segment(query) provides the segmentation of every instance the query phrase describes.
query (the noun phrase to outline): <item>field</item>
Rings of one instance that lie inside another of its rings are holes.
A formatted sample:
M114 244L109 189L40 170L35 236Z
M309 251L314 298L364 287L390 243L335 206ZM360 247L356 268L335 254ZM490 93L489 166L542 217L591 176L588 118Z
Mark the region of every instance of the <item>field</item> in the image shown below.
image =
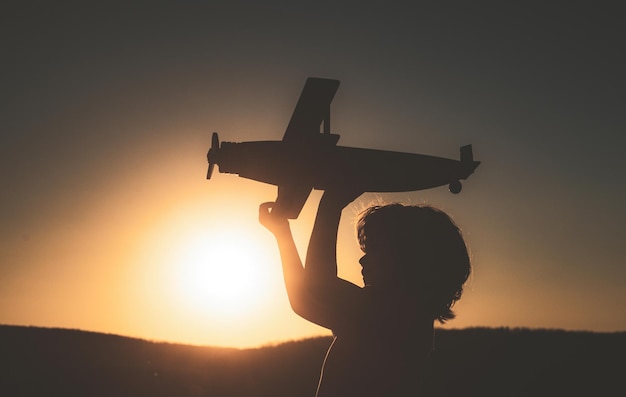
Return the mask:
M313 338L254 349L234 349L162 343L113 335L73 330L0 325L0 396L181 396L273 396L313 396L323 357L330 342L330 338ZM571 396L626 395L622 377L626 369L626 332L614 333L571 332L559 330L549 330L472 328L460 330L437 330L436 349L430 388L433 396Z

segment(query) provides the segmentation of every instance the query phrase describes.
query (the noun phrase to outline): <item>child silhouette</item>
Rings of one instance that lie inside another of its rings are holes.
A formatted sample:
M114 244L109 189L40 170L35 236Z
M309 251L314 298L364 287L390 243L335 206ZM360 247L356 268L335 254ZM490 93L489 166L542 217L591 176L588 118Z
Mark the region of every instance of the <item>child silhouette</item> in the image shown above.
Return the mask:
M360 260L365 287L361 287L337 277L336 248L337 233L342 209L361 194L347 189L333 189L325 191L320 201L308 248L304 268L296 248L287 219L272 211L274 203L262 203L259 209L259 221L276 236L281 258L286 288L292 309L303 318L332 330L334 338L324 361L316 396L389 396L420 395L427 362L433 349L434 321L444 322L455 317L450 307L459 299L471 269L468 253L459 229L445 213L430 206L407 206L397 203L370 207L361 214L357 224L358 240L364 255Z

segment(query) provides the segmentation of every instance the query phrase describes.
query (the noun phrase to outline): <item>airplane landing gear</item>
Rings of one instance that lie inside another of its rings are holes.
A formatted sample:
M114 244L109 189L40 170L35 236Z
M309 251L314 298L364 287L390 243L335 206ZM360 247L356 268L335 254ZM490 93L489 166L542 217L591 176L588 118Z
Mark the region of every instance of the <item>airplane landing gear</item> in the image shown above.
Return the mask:
M449 191L454 194L458 194L462 190L462 186L461 182L457 180L449 184Z

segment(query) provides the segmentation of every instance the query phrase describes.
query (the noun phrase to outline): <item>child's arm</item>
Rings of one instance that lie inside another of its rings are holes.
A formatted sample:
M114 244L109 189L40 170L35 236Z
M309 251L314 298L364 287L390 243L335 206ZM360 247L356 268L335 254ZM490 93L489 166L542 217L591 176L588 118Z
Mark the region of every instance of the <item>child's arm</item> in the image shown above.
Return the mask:
M318 210L314 225L308 247L306 259L306 269L307 277L320 281L326 281L337 277L337 269L336 254L338 229L343 208L352 201L352 197L344 198L331 192L324 192L319 204Z
M320 201L306 256L305 275L308 298L310 303L300 315L307 319L330 329L335 329L339 324L347 319L347 313L352 312L359 303L359 299L362 295L361 288L347 281L337 277L337 239L342 210L351 202L363 192L357 191L352 191L348 189L333 189L325 191Z
M336 249L338 228L342 209L360 194L345 192L330 192L326 191L321 199L307 252L306 267L303 267L290 230L288 220L271 213L272 203L265 203L260 206L259 221L274 234L277 240L282 261L285 284L292 309L301 317L325 327L332 329L340 322L345 320L345 313L353 310L360 294L361 288L337 277Z
M259 219L260 223L273 233L277 241L283 269L283 276L288 296L292 309L297 313L299 312L298 308L302 305L304 270L292 236L288 220L271 212L274 203L268 202L260 205L259 212Z

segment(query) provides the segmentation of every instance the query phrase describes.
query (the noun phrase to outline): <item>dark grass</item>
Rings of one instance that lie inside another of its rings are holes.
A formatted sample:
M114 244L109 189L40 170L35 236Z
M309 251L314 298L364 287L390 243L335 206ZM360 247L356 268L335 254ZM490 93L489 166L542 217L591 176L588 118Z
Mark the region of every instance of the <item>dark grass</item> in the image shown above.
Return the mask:
M74 330L13 326L0 326L0 395L13 396L232 396L314 396L320 368L331 338L313 338L254 349L234 349L153 342L114 335ZM623 377L626 372L626 333L600 333L551 330L473 328L460 330L437 330L436 348L429 385L430 394L436 396L569 396L626 395Z

